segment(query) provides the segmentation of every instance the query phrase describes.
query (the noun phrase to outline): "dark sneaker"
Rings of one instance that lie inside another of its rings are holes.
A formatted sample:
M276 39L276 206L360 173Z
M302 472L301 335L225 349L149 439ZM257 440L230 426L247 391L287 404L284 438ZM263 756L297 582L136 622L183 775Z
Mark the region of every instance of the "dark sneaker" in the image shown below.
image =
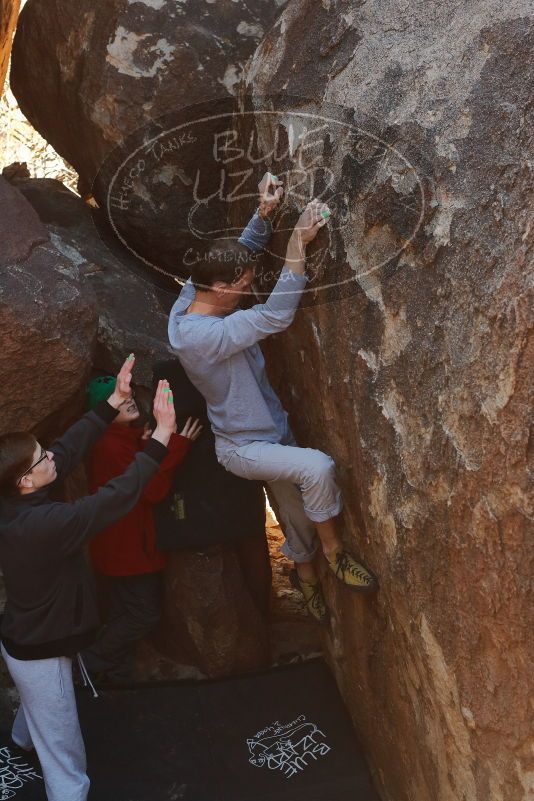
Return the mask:
M361 564L354 559L346 550L338 550L329 557L327 557L327 562L330 569L339 580L354 590L360 592L368 592L375 591L378 587L378 582L375 576Z
M320 582L306 582L299 578L297 570L292 569L289 576L291 585L300 592L304 599L307 610L316 621L322 624L326 624L329 619L329 614L325 602L321 587Z

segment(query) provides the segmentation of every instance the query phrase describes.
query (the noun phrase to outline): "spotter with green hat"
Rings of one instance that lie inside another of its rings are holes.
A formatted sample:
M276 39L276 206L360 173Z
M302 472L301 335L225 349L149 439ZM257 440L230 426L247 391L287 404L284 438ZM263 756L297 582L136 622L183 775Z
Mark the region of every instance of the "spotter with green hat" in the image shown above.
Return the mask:
M116 377L108 375L94 378L89 383L87 388L86 401L87 409L90 410L94 409L101 401L108 400L115 390L116 382Z

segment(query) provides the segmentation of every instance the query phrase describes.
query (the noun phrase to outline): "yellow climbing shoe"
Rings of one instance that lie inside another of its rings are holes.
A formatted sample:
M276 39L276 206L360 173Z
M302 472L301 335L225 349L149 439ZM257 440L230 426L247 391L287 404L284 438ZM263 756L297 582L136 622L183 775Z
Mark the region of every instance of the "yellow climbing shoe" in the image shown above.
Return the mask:
M296 569L292 569L289 576L292 586L300 592L304 599L307 610L315 620L322 624L328 623L329 615L321 588L320 582L308 582L304 581L299 577Z
M379 585L376 578L370 571L357 561L346 551L341 549L336 551L326 559L330 569L338 579L352 589L359 592L368 592L375 591Z

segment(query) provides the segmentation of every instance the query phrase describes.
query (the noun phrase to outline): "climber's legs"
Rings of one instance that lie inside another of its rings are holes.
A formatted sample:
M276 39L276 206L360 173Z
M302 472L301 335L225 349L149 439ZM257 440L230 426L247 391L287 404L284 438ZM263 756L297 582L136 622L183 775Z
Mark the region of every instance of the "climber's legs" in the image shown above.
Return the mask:
M286 538L282 551L296 563L300 582L316 583L317 579L312 561L317 549L317 534L329 567L339 580L359 591L374 589L376 584L374 577L345 550L335 529L334 519L342 509L341 493L335 479L335 465L331 458L319 450L298 447L292 437L287 444L275 444L267 442L254 442L238 448L224 465L231 472L244 478L261 480L267 483L277 506L280 522Z
M311 562L318 548L317 533L324 551L330 552L341 545L335 533L332 518L338 515L342 507L341 494L334 477L335 466L332 459L320 451L309 448L263 442L255 442L239 448L233 453L225 466L228 471L245 478L261 480L267 483L276 503L280 520L286 539L282 551L300 566Z

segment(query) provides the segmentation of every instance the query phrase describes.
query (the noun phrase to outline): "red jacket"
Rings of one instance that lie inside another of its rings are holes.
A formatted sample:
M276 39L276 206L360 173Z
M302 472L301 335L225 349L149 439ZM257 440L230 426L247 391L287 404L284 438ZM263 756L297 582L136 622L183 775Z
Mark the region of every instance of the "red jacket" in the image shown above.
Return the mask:
M192 441L180 435L173 434L168 445L169 453L162 462L158 471L145 488L137 505L128 514L112 525L103 530L90 541L89 550L95 570L103 575L122 576L160 571L166 565L166 555L156 549L156 536L152 505L162 500L170 490L175 470L185 457ZM146 443L142 439L143 429L112 423L93 448L89 458L89 481L91 494L112 479L123 473L134 459L137 452L143 449Z

